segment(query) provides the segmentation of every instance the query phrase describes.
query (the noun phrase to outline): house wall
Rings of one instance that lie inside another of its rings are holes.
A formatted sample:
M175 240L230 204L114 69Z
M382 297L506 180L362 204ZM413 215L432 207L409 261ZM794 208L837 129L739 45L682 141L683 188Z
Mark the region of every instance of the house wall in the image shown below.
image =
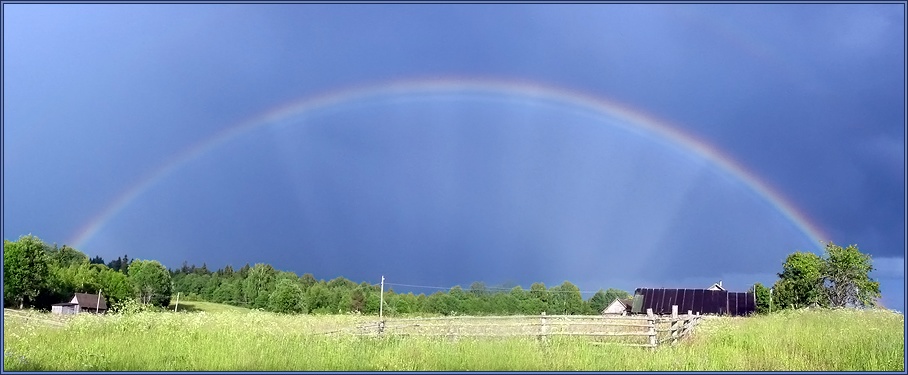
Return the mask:
M75 308L77 306L52 306L52 313L59 314L74 314L76 313Z
M620 301L615 300L609 305L606 308L603 312L603 314L620 314L626 311L624 305L619 302Z

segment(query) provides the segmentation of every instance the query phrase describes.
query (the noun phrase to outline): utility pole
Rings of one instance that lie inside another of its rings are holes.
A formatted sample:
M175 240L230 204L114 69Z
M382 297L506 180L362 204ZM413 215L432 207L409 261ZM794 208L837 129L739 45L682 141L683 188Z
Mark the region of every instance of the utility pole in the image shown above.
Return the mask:
M98 296L96 304L96 309L95 313L99 313L99 307L101 296L101 291L99 288Z
M383 274L381 278L380 295L380 318L379 329L379 333L382 333L384 328L383 309L383 293L384 277Z
M175 312L177 312L179 302L180 292L178 292L178 295L176 299L175 308Z
M770 304L769 311L771 314L772 310L772 298L773 288L771 288L770 291Z

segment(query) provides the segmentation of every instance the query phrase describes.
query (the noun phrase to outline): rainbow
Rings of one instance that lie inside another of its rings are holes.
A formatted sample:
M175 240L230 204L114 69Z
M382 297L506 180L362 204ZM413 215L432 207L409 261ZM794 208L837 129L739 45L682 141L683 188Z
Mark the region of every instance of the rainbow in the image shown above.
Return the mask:
M555 104L569 108L578 108L619 118L622 125L668 142L712 162L729 175L741 180L753 191L772 205L814 243L819 244L829 236L822 231L782 195L732 159L707 143L680 131L678 127L623 104L578 92L538 84L533 82L467 78L443 78L394 81L389 83L367 85L334 91L290 103L225 129L173 156L159 167L146 175L121 194L77 231L70 242L78 249L95 235L114 217L138 197L186 163L214 149L228 141L256 129L285 123L290 119L323 109L336 108L368 98L394 97L398 95L484 93L498 94L507 97Z

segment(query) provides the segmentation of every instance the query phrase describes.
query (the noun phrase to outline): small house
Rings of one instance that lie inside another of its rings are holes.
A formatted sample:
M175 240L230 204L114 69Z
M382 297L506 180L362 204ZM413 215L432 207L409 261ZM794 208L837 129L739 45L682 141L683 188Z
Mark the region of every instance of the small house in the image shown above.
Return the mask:
M616 314L625 315L630 313L632 304L632 299L619 299L617 298L610 304L601 312L603 315L608 314Z
M98 294L76 293L69 302L59 303L52 305L51 312L58 314L76 314L81 312L102 313L106 312L108 308L103 295Z

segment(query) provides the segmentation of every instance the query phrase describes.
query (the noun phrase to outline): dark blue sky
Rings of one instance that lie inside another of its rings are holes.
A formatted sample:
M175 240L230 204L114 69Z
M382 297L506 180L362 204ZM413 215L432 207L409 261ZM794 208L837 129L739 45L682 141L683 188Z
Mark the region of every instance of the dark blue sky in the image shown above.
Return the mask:
M744 290L755 282L772 283L786 255L796 250L821 251L819 240L856 245L873 256L887 306L904 308L905 200L905 4L674 4L423 4L245 5L205 4L4 4L3 237L12 240L28 233L110 260L124 254L177 267L184 261L214 267L260 262L326 279L343 276L353 280L447 287L482 280L488 284L545 282L549 287L568 279L586 292L609 287L705 287L720 279L732 290ZM269 123L254 121L294 103L310 103L333 92L337 101ZM694 144L652 133L652 126L683 134L715 154L698 153ZM244 122L251 127L205 149L198 147ZM761 195L745 175L775 193ZM813 225L824 238L812 238L801 226ZM440 83L472 82L478 91ZM432 89L392 91L401 84ZM357 89L371 90L372 96L353 97ZM785 205L802 217L792 217L779 208Z

